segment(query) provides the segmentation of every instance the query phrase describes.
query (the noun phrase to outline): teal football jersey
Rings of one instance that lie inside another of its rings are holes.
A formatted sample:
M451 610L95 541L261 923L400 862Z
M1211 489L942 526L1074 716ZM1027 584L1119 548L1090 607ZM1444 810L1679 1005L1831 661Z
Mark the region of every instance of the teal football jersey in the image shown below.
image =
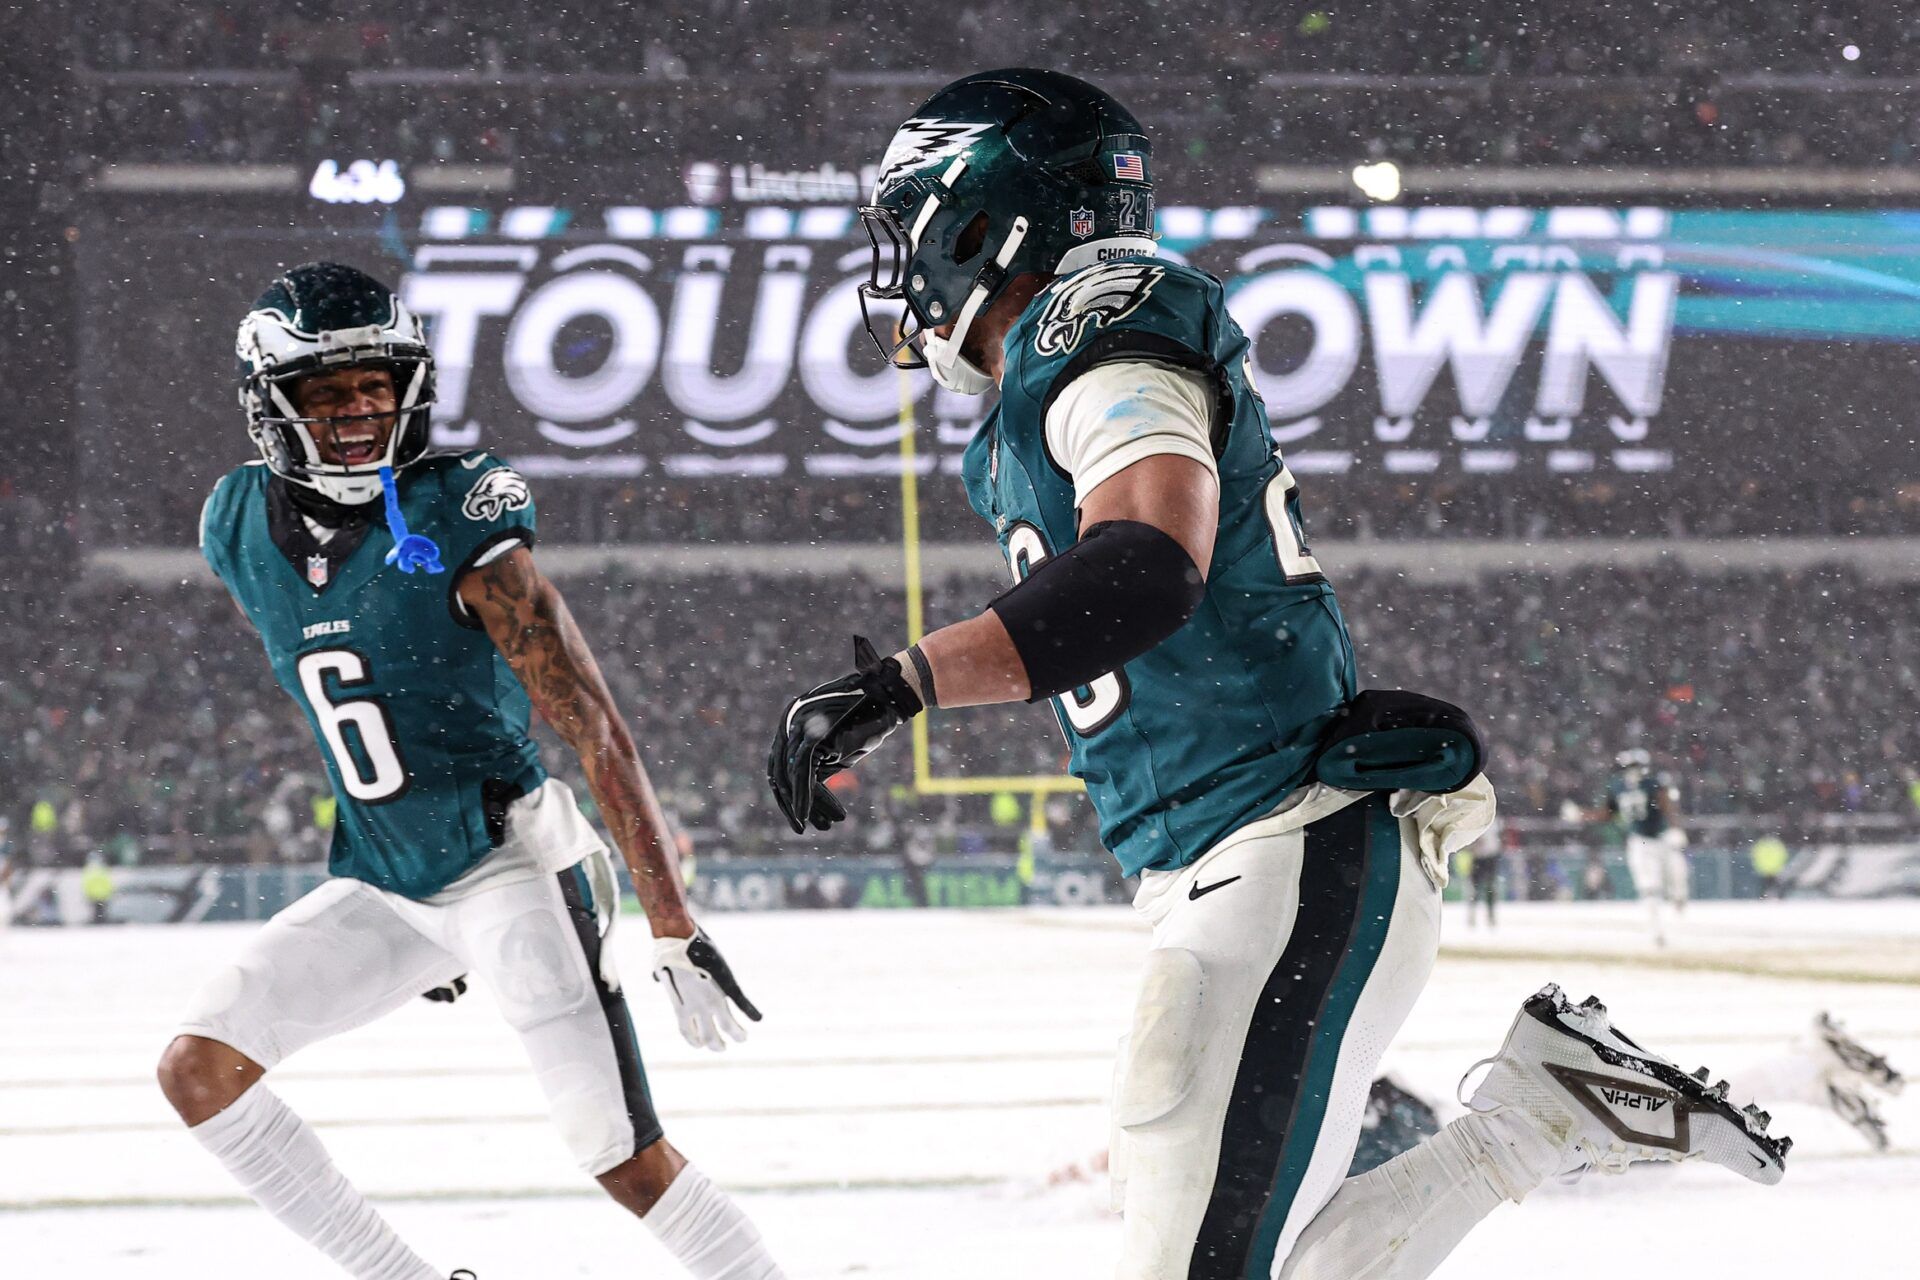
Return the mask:
M339 804L330 857L330 871L418 900L444 888L488 854L500 838L505 803L546 779L530 734L531 701L478 621L466 615L453 590L461 575L514 540L531 547L536 529L531 495L518 473L485 453L430 455L397 476L407 528L435 540L449 573L405 573L384 563L393 540L382 521L343 528L324 545L315 539L282 482L261 463L241 465L218 482L202 513L202 553L259 633L276 677L309 720Z
M1616 774L1609 783L1609 806L1618 821L1633 835L1649 838L1663 837L1671 824L1670 794L1673 784L1669 775L1638 772Z
M1044 418L1053 398L1084 372L1106 362L1143 359L1196 370L1215 388L1214 449L1220 472L1219 527L1203 603L1190 622L1156 648L1086 687L1053 700L1071 748L1071 770L1084 781L1100 818L1103 841L1128 873L1184 866L1306 782L1321 734L1356 690L1352 646L1332 589L1304 544L1297 489L1275 446L1263 405L1248 375L1248 340L1228 313L1220 282L1178 263L1142 256L1105 262L1064 277L1043 290L1007 334L1000 403L968 447L963 472L972 506L993 525L1016 580L1079 538L1072 479L1048 452Z

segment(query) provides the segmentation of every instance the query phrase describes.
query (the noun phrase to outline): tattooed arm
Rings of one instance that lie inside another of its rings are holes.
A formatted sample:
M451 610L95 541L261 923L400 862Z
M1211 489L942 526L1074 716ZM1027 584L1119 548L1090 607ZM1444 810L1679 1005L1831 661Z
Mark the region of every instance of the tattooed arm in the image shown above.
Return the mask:
M667 825L633 742L600 671L558 589L535 565L530 552L523 546L466 575L457 586L460 599L483 626L522 683L540 714L579 756L593 796L630 871L633 882L656 937L689 938L695 932Z

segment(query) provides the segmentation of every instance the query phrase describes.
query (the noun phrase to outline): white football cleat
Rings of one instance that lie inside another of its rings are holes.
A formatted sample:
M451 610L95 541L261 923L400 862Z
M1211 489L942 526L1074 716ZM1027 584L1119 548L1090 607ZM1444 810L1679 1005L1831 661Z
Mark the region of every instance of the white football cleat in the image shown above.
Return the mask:
M1559 1146L1564 1174L1591 1167L1616 1175L1636 1161L1678 1162L1701 1157L1767 1186L1780 1181L1792 1139L1767 1135L1768 1114L1754 1106L1736 1107L1728 1101L1725 1081L1709 1086L1705 1067L1690 1076L1665 1059L1648 1052L1610 1025L1605 1007L1595 997L1575 1006L1551 983L1523 1004L1498 1055L1475 1066L1492 1065L1465 1105L1482 1113L1507 1108L1521 1113L1547 1141Z

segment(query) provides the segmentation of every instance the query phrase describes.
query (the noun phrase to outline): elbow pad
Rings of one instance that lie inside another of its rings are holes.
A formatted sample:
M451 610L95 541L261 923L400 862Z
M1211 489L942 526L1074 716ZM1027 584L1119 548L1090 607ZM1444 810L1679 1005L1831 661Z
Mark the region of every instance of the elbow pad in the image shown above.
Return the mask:
M1180 629L1194 615L1205 595L1205 581L1188 552L1169 534L1145 522L1122 520L1091 525L1072 547L1044 561L1023 581L989 605L1005 626L1028 674L1031 702L1053 697L1088 684L1144 654Z

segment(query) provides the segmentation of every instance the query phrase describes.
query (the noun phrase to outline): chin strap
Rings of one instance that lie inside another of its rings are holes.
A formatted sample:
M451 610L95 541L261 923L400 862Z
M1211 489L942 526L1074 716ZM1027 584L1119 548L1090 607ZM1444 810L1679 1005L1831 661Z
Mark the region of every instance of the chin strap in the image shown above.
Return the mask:
M402 572L410 574L417 569L424 569L429 575L445 572L437 545L429 537L410 533L402 513L392 466L381 466L378 474L384 494L388 527L395 541L385 558L386 564L396 564Z
M993 379L960 353L972 324L987 301L989 285L981 282L972 289L957 318L951 335L943 340L929 330L922 338L923 348L931 371L941 385L960 394L981 395L994 387ZM1017 217L993 262L995 277L1001 280L1029 231L1029 223L1025 217Z

